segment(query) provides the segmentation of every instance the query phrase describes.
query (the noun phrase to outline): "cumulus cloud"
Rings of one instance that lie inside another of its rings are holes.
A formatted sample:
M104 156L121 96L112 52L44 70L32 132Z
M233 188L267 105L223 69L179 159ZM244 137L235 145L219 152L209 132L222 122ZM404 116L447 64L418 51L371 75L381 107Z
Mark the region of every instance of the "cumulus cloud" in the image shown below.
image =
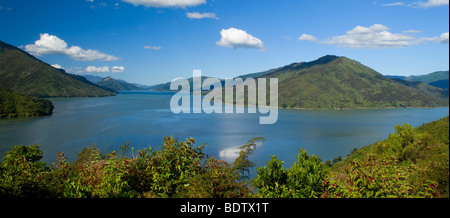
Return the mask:
M90 72L103 73L108 73L109 71L109 67L107 66L100 67L92 66L88 66L85 70L85 72L92 73Z
M54 35L50 35L47 33L43 33L45 34L40 34L40 39L33 44L26 45L25 48L26 51L35 55L39 56L51 54L57 54L69 56L72 59L79 61L92 61L96 60L101 61L115 61L119 59L114 56L103 53L97 50L90 50L92 49L84 50L78 46L74 46L68 47L67 43L63 40Z
M375 24L369 27L357 26L351 30L347 31L345 35L333 36L321 41L315 39L315 42L326 44L335 45L341 47L361 49L395 48L407 47L427 42L431 42L448 43L448 32L444 33L437 37L427 37L417 38L410 34L406 35L407 34L394 33L388 32L389 28L380 24ZM298 38L304 40L314 41L312 36L304 34ZM411 30L407 30L403 33L416 33L419 31Z
M441 43L446 44L444 43L449 43L449 32L445 33L442 33L440 36L436 37L426 37L419 39L423 42L428 42L426 41Z
M57 69L62 69L64 68L60 65L58 64L55 64L51 65L51 66Z
M311 35L307 34L302 34L298 39L302 41L314 41L312 42L318 41L317 38Z
M449 32L445 32L447 33L442 33L440 37L439 36L440 40L440 43L449 43Z
M357 26L353 29L349 31L344 35L338 36L334 36L331 38L324 41L325 44L336 44L343 47L360 48L388 48L405 47L409 46L413 43L414 37L408 35L393 33L388 32L389 28L383 25L379 24L375 24L370 27Z
M247 33L246 31L234 28L230 28L226 30L222 29L220 33L221 35L221 40L216 43L218 45L223 47L227 47L235 49L238 48L256 48L262 50L264 50L264 46L263 42L259 39Z
M154 50L159 50L163 48L159 46L158 46L144 46L145 49Z
M141 6L150 7L179 7L183 8L188 7L195 6L206 3L206 0L121 0L124 2L130 3L136 6L143 5Z
M113 66L112 69L113 74L114 73L118 73L126 71L124 70L126 69L122 66Z
M206 18L215 19L219 20L219 19L216 14L212 13L203 13L195 12L191 13L190 12L186 13L186 16L191 19L202 19Z

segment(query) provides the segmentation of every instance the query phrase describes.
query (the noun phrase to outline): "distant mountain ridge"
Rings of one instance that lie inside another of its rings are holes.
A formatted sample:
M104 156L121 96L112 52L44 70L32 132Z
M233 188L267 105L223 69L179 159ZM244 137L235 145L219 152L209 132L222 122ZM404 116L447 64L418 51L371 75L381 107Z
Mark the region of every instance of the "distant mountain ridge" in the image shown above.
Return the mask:
M81 75L91 82L96 84L104 88L109 89L116 91L138 90L149 90L152 86L143 85L134 83L130 83L124 80L120 79L116 79L110 76L106 77L95 76L91 75Z
M445 89L449 89L449 71L437 71L427 74L423 75L409 76L403 76L387 75L388 78L401 79L407 81L416 82L420 82L428 84L437 87Z
M145 89L134 84L132 84L122 80L115 79L111 77L105 77L107 78L103 78L100 82L97 82L97 85L117 91L139 90L143 90Z
M407 83L388 78L357 61L345 57L341 57L333 55L327 55L313 61L293 63L285 66L258 73L247 74L239 77L243 79L250 78L278 78L279 96L279 106L285 108L326 109L365 108L417 107L427 107L448 106L448 91L419 82L413 82ZM154 90L163 91L170 91L170 82L154 87ZM192 85L192 77L188 80ZM207 77L203 76L202 81Z
M81 76L69 74L61 69L57 69L16 47L0 41L0 85L25 95L36 97L96 97L116 95L117 93L113 91L105 89L95 84L90 82L85 78Z

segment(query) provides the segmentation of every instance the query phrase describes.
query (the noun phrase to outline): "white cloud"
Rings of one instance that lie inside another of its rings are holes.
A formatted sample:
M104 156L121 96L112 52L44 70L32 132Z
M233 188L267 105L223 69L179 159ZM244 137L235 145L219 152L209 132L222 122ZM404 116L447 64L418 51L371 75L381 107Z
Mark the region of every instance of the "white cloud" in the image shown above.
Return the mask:
M403 33L419 33L422 31L416 30L404 30Z
M145 49L154 50L159 50L163 48L159 46L158 46L144 46Z
M110 73L108 72L116 73L120 73L125 71L125 68L122 66L113 66L110 72L110 67L108 66L99 67L93 66L87 66L84 71L90 73L94 72L95 73Z
M85 72L89 72L89 73L93 72L100 73L107 73L109 72L109 68L108 66L98 67L92 66L88 66L85 70Z
M407 47L428 42L449 43L449 33L444 33L437 37L428 37L416 38L410 34L408 35L388 32L389 28L380 24L375 24L369 27L357 26L351 30L347 31L345 35L333 36L321 41L317 40L312 40L316 38L307 34L303 34L298 40L307 40L325 44L336 45L340 47L363 49L393 48ZM420 31L412 30L407 30L403 33L417 33Z
M445 32L447 33L442 33L440 37L440 43L449 43L449 32Z
M64 69L67 73L76 74L81 74L86 72L80 67L71 67L69 68L64 68Z
M382 6L402 6L406 4L403 2L398 2L394 3L382 4Z
M313 41L313 42L317 41L317 38L311 35L307 34L302 34L298 39L302 41Z
M426 2L421 1L417 2L415 2L411 5L417 5L418 7L425 8L436 7L440 6L449 5L449 0L429 0Z
M133 4L133 5L137 6L142 5L146 7L179 7L183 8L188 7L195 6L206 3L206 0L122 0L122 1Z
M51 54L55 54L66 55L75 60L80 61L92 61L96 60L101 61L115 61L119 59L114 56L103 53L97 50L90 50L92 49L84 50L78 46L74 46L68 47L67 43L63 40L54 35L50 35L47 33L43 33L45 34L40 34L40 39L33 44L26 45L25 48L26 51L35 55L39 56Z
M220 33L221 35L221 40L216 43L218 45L224 47L229 47L234 49L239 48L256 48L262 50L264 50L264 46L263 42L259 39L247 33L246 31L234 28L230 28L226 30L222 29Z
M445 32L447 33L442 33L440 36L436 37L426 37L419 39L422 41L420 42L425 42L429 41L432 42L441 43L446 44L444 43L449 43L449 32Z
M336 44L342 47L359 48L390 48L405 47L409 46L413 43L414 37L406 35L401 34L397 34L388 32L389 28L383 25L379 24L375 24L370 27L366 27L358 26L351 30L347 31L346 35L337 36L333 36L333 37L324 41L325 44Z
M189 13L190 12L186 13L186 16L191 19L201 19L208 18L215 19L219 20L219 19L216 14L212 13L201 13L197 12Z
M429 0L427 1L418 1L407 4L403 2L397 2L393 3L381 4L383 6L405 6L417 8L427 8L436 7L440 6L449 5L449 0Z
M60 65L58 64L55 64L51 65L51 66L57 69L62 69L64 68Z
M126 71L124 70L126 69L122 66L113 66L112 69L113 74L114 73L118 73Z

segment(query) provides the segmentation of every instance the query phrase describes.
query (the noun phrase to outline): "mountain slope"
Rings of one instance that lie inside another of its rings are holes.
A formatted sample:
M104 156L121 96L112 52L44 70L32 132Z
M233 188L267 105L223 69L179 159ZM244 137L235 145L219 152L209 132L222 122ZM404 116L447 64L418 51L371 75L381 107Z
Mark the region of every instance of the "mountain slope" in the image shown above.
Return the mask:
M279 106L286 108L327 108L331 109L348 108L370 108L393 107L423 107L446 106L448 102L426 96L413 88L408 87L403 84L387 78L372 69L369 68L356 61L343 57L328 55L311 62L293 63L262 76L264 78L278 78L279 82Z
M116 95L116 93L106 90L90 82L83 77L75 75L68 74L63 70L58 70L23 51L13 46L0 41L0 85L22 94L37 97L95 97Z
M422 82L416 81L408 81L400 79L392 79L409 87L413 88L419 92L427 96L443 101L449 101L449 90L447 89L443 89L436 86L430 85Z
M394 79L399 79L412 82L420 82L428 84L432 86L433 86L444 89L448 89L449 87L449 71L437 71L435 72L423 75L413 76L401 76L387 75L386 77Z
M141 90L143 89L133 84L128 83L124 81L117 80L111 77L107 77L105 78L99 82L97 82L98 85L102 87L107 87L105 88L112 89L117 91L134 90Z
M447 89L448 91L449 87L449 79L444 79L446 80L440 80L433 82L429 83L429 85L437 87L444 89Z
M410 76L406 78L406 80L411 81L417 81L429 84L430 83L438 81L443 80L449 79L449 71L438 71L424 75L418 76Z

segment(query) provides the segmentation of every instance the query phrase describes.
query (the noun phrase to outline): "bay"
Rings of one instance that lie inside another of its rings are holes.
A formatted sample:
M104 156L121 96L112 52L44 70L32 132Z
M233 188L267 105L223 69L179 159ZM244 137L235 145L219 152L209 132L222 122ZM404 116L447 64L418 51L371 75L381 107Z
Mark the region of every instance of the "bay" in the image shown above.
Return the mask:
M265 165L273 154L285 162L285 168L289 167L296 159L300 148L304 149L311 155L317 155L323 160L331 160L338 156L345 157L354 147L359 148L387 138L388 134L394 132L394 125L408 123L415 127L444 117L449 115L449 108L413 108L334 110L292 110L280 109L277 123L270 125L259 125L259 117L264 114L174 114L170 109L170 100L173 93L142 91L128 91L112 97L94 98L55 98L51 100L55 106L54 114L50 116L30 119L0 119L0 158L14 145L27 145L38 144L44 153L43 161L50 163L54 162L58 152L63 152L70 161L74 161L81 150L94 144L104 152L119 151L122 144L126 141L136 151L151 146L155 149L159 149L165 136L174 136L181 140L191 137L197 138L197 145L207 143L204 153L231 162L236 156L240 145L255 137L264 137L267 141L258 145L251 159L259 166Z

